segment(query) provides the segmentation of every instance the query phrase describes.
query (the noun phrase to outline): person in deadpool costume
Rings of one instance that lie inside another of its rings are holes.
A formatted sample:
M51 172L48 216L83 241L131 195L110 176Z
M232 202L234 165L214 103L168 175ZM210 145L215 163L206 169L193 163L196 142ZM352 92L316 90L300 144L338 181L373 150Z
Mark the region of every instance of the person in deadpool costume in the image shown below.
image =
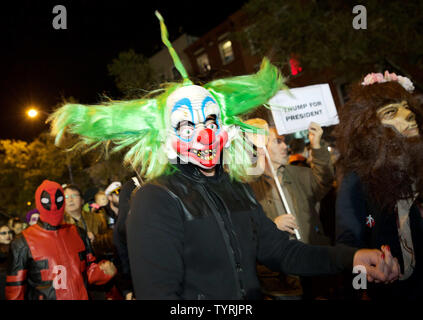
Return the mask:
M6 299L11 300L88 300L89 298L86 288L87 284L106 284L116 273L116 269L112 263L104 260L97 264L87 235L85 231L71 224L62 224L65 205L65 199L62 187L56 182L46 180L37 188L35 196L36 206L41 215L39 221L22 232L11 244L6 283Z

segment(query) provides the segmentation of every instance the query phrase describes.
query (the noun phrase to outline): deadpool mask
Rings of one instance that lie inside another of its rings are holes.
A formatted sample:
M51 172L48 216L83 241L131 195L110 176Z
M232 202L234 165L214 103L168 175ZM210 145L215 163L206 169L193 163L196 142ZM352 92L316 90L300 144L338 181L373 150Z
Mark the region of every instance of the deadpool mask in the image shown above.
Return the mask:
M58 183L48 180L44 180L42 184L37 188L35 196L36 207L40 213L40 220L54 226L60 225L63 219L65 204L64 206L65 200L64 193L62 187Z

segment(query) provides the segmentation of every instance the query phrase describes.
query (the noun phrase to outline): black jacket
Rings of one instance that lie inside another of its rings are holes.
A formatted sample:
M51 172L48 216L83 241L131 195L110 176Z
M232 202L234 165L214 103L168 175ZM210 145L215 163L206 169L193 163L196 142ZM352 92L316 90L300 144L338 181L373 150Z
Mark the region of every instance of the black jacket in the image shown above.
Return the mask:
M356 173L352 172L345 176L340 186L337 197L336 212L336 225L337 243L340 243L361 248L373 248L380 249L382 245L389 245L393 256L397 258L403 272L404 267L403 258L399 239L396 219L397 217L393 210L382 210L371 198L367 190ZM413 204L410 209L410 226L416 262L415 270L408 280L394 282L392 285L385 285L369 284L369 296L373 299L390 299L394 298L405 299L423 299L423 278L421 262L423 259L423 219L416 204ZM374 220L374 226L366 225L367 219L370 215Z
M117 285L124 296L129 292L133 292L131 276L130 275L130 269L126 235L126 222L130 206L131 195L136 186L133 180L131 179L123 184L119 197L119 209L115 226L113 232L113 240L119 260L118 264L119 275L117 278Z
M127 221L128 245L134 289L137 299L252 299L261 298L260 286L256 272L256 260L272 269L290 274L307 275L332 274L351 267L354 253L357 249L343 246L337 247L323 247L307 245L295 240L290 240L285 232L279 231L271 220L266 217L248 185L232 181L219 165L215 177L205 177L194 165L178 165L179 172L169 176L162 177L138 190L131 204L131 211Z

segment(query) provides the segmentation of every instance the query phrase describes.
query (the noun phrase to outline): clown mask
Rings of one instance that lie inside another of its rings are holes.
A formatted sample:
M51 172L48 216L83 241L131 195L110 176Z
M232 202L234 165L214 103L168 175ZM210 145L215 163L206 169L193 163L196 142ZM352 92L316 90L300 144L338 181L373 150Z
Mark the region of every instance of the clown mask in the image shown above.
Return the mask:
M189 162L198 166L204 169L211 169L219 162L221 155L222 149L228 141L228 133L223 128L221 124L221 119L220 108L208 90L196 85L189 85L176 90L167 98L167 107L169 114L171 128L171 132L167 142L168 157L173 160L177 156L184 162Z
M58 183L46 180L44 180L42 184L37 188L35 195L36 207L40 213L40 220L49 224L53 226L58 226L62 222L64 213L65 204L64 193L62 187Z

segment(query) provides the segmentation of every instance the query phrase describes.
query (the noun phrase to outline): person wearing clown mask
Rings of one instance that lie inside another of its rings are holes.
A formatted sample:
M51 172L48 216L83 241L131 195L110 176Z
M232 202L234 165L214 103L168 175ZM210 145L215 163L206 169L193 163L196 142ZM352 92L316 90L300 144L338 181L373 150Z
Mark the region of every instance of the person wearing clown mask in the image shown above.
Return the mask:
M216 80L201 86L192 83L176 52L170 44L163 18L156 12L160 22L162 37L183 79L181 83L170 84L157 95L131 101L112 101L103 105L88 106L77 104L66 104L54 112L50 118L52 135L56 137L56 144L60 144L61 138L66 132L79 135L81 139L76 147L96 146L102 144L116 151L126 148L124 162L135 169L145 182L132 196L127 225L128 252L136 299L252 299L262 297L256 271L256 259L272 269L300 275L333 274L358 264L366 267L369 280L388 281L397 277L396 265L387 252L384 260L379 250L359 250L341 245L337 247L310 246L295 240L290 241L287 234L278 230L275 224L266 217L246 182L250 179L252 164L250 156L253 149L243 133L258 131L255 127L241 121L240 116L264 104L281 89L285 87L278 69L265 58L257 74Z
M213 175L215 167L220 161L222 150L228 140L228 133L221 125L220 110L215 100L209 91L200 86L190 85L177 90L169 96L167 102L172 133L169 138L170 150L167 151L171 158L179 158L182 163L190 163L201 168L200 171L207 175Z
M86 232L72 224L62 224L65 204L65 199L62 187L56 182L46 180L36 189L35 198L36 207L40 214L38 222L24 230L11 244L7 273L5 294L7 300L88 300L89 298L86 288L86 284L106 284L116 273L116 269L110 261L102 261L97 264Z
M385 73L372 73L366 76L360 84L355 85L352 89L349 102L339 111L340 123L336 131L336 146L340 154L337 166L339 188L336 209L336 224L337 242L358 247L375 248L382 244L387 245L392 254L399 262L401 273L399 280L389 285L369 285L367 295L374 300L406 299L423 300L423 272L421 264L423 259L423 208L422 203L423 181L423 143L421 132L423 122L422 106L412 95L414 88L409 79L386 71Z

